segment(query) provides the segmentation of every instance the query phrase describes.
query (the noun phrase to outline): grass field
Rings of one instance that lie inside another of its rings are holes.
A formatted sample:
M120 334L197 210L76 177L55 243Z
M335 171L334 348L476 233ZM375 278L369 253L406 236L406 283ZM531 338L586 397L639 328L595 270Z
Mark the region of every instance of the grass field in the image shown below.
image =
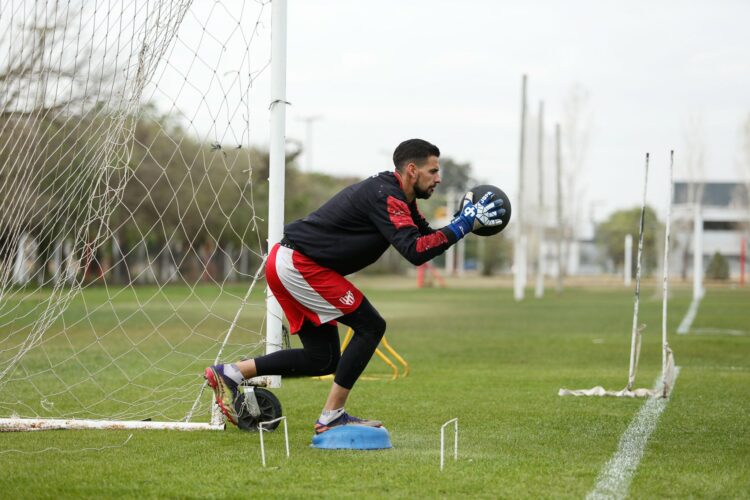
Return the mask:
M632 315L632 293L619 287L570 287L562 295L514 302L511 289L478 282L437 289L414 290L411 282L400 279L361 281L361 286L388 322L388 340L411 363L411 376L395 381L363 380L355 387L347 409L355 415L383 419L395 446L391 450L364 452L325 451L309 448L313 425L330 383L307 379L285 380L283 388L276 390L289 421L291 459L283 457L283 432L266 435L268 468L262 470L258 434L229 429L225 432L123 431L60 431L0 434L0 498L100 497L241 498L431 498L435 497L530 498L583 497L594 488L600 470L618 448L618 442L644 400L599 398L563 398L556 395L559 387L621 389L626 384ZM674 392L650 439L628 490L633 498L675 497L750 498L750 289L709 288L693 326L701 334L673 334L689 305L689 289L677 288L670 302L669 329L676 362L681 368ZM645 330L638 387L652 387L660 371L661 300L650 287L644 290L640 311ZM460 418L459 459L439 471L439 427L450 418ZM367 375L388 374L387 368L374 358Z

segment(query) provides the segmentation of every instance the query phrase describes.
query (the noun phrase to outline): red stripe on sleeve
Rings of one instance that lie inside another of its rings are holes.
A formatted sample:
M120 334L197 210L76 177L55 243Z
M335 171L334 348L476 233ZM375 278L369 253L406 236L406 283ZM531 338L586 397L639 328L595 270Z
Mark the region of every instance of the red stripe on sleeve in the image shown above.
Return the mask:
M441 231L437 231L437 232L418 238L416 248L417 252L421 253L426 251L430 249L441 245L448 242L446 235Z
M404 201L396 199L392 196L388 196L387 201L387 209L391 223L397 230L406 227L417 227L412 218L409 207Z

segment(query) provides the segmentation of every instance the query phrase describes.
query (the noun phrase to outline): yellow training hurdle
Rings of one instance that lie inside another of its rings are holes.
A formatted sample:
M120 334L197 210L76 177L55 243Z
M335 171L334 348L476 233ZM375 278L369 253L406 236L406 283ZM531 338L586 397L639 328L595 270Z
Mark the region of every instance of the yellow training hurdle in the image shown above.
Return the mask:
M382 347L401 364L403 372L399 372L399 368L380 348L376 348L375 353L387 366L389 366L392 372L389 380L395 380L401 377L406 377L410 374L410 369L407 362L388 342L385 336L381 340ZM352 327L348 329L341 347L341 352L343 353L354 334ZM377 380L385 378L380 376L361 376L360 380ZM329 380L333 379L333 375L324 375L326 376L315 377L311 377L320 380Z

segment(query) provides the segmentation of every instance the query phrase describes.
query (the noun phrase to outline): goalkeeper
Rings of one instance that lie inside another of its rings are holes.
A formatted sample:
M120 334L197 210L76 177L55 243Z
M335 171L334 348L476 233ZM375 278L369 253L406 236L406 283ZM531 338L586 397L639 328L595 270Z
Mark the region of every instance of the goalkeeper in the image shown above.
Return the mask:
M418 209L416 200L429 198L441 180L439 162L440 150L434 145L419 138L400 143L393 155L395 170L382 172L344 189L310 215L286 225L283 240L271 248L266 267L267 283L286 315L291 333L298 335L304 348L283 350L237 363L211 366L205 369L205 376L215 395L216 401L229 421L236 425L237 415L234 406L238 385L245 379L263 375L300 376L317 376L335 373L332 387L315 426L315 433L321 433L339 425L354 424L378 427L382 425L380 421L358 418L348 414L344 407L351 390L368 363L386 330L386 322L363 294L345 277L374 263L391 244L412 264L420 265L439 255L473 230L483 225L501 225L505 210L487 194L474 205L470 192L464 200L462 209L448 226L435 230L431 228ZM341 354L336 321L353 328L354 334L346 350Z

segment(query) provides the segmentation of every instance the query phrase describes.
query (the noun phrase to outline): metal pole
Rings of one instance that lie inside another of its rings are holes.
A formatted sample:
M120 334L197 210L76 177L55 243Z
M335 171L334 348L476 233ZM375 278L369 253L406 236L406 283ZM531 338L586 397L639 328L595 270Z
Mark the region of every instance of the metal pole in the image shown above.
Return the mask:
M559 123L555 124L556 172L556 196L557 240L557 276L556 293L561 294L563 287L562 243L563 231L562 205L561 156L561 133Z
M639 237L636 264L636 281L634 305L631 339L631 348L627 389L631 390L634 384L637 367L640 348L640 333L638 325L638 319L640 292L641 264L642 258L644 236L645 216L646 200L648 176L649 162L649 154L646 152L644 182L642 206L639 225Z
M740 286L744 286L745 282L745 273L746 251L747 241L744 236L741 240L741 247L740 270L740 275L739 282Z
M669 181L670 187L668 204L667 209L664 247L663 268L663 294L662 317L662 378L666 392L667 384L672 383L667 379L668 361L670 350L668 343L667 329L668 297L669 292L668 287L669 275L668 266L671 223L671 213L673 194L673 177L674 151L670 151L670 158Z
M313 159L313 124L321 118L320 116L309 116L300 119L305 123L305 142L304 146L305 154L306 172L312 172L314 164Z
M527 75L523 74L522 81L521 116L519 154L519 170L517 207L520 207L515 211L518 215L516 219L516 235L514 249L514 297L518 302L524 298L524 286L525 277L523 273L522 266L526 265L525 258L522 258L523 247L522 243L523 231L523 218L524 206L523 202L524 184L524 177L523 173L524 167L525 134L526 122L526 105Z
M13 272L13 282L19 285L25 285L28 279L27 272L27 265L26 244L29 236L25 232L21 234L16 250Z
M540 101L539 108L538 141L537 168L538 166L538 206L539 212L537 224L538 233L537 244L537 261L535 295L536 298L542 298L544 294L544 245L545 221L544 200L543 196L544 190L543 158L544 140L544 101Z
M284 211L285 161L285 145L286 93L286 34L287 0L274 0L272 4L272 43L270 125L269 173L268 251L281 240L283 233ZM282 309L269 289L267 293L267 313L266 354L280 350L282 346ZM270 387L278 387L282 384L280 376L268 377Z
M456 268L455 272L458 277L463 277L465 272L465 249L466 239L461 239L456 246Z

